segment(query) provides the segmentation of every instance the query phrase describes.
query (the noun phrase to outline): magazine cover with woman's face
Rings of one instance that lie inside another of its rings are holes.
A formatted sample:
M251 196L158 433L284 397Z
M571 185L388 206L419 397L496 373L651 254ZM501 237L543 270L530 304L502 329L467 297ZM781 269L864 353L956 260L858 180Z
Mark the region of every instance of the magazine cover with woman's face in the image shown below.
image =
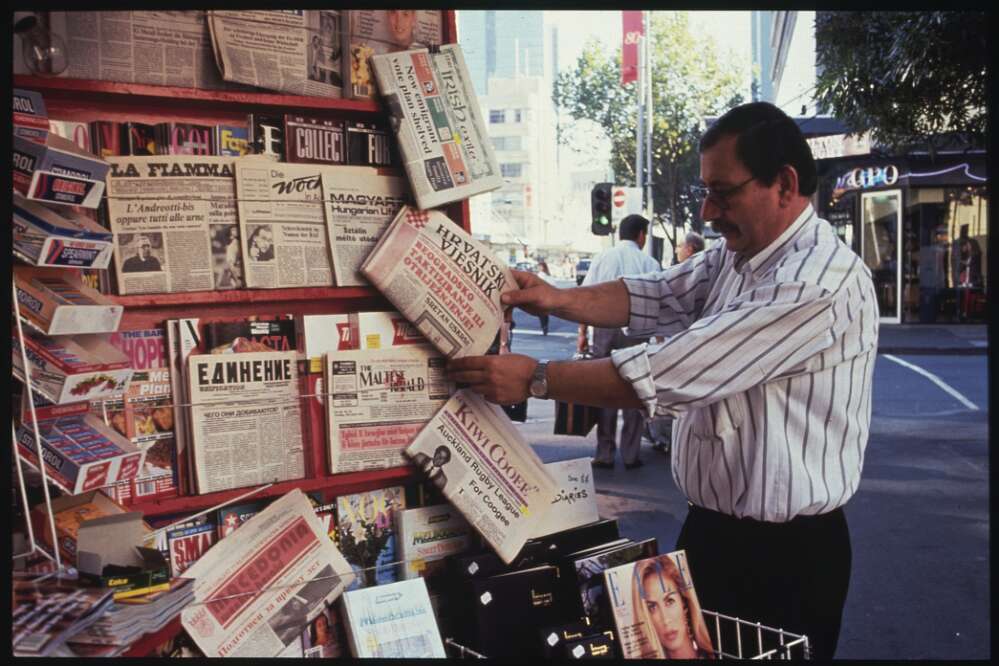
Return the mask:
M701 611L687 563L685 552L681 551L649 558L607 569L604 573L607 597L614 617L622 652L625 658L686 659L715 658L709 632Z

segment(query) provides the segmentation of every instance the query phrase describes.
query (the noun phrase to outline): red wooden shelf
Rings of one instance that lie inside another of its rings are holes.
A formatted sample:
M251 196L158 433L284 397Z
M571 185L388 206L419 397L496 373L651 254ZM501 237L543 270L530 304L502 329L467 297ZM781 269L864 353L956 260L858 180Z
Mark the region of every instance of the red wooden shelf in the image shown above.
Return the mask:
M391 484L408 482L417 479L417 468L412 466L404 466L387 469L346 473L309 479L291 480L277 483L262 491L249 497L247 501L282 495L298 487L304 492L320 490L333 490L338 495L354 493ZM160 516L201 511L249 492L253 486L200 495L168 498L130 505L129 511L142 511L145 516Z
M206 305L215 306L228 303L237 304L266 303L276 301L287 302L310 301L320 299L354 299L378 297L378 292L372 287L302 287L300 288L265 289L244 289L212 291L165 293L117 296L109 295L108 298L127 308L154 308L180 305L189 306Z

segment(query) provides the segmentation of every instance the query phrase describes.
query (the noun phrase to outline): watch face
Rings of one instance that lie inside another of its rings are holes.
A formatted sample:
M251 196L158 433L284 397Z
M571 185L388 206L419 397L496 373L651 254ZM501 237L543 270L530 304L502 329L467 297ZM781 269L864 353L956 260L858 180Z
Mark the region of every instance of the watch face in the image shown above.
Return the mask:
M543 382L539 380L535 379L530 382L530 392L533 397L540 397L544 395L545 390L545 386Z

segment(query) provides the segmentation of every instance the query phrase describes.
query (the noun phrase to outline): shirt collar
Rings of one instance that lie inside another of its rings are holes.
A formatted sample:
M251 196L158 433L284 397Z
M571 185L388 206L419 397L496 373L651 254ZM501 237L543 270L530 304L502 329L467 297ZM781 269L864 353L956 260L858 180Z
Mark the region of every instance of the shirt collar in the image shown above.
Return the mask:
M798 232L815 214L813 206L809 203L791 225L774 241L754 256L748 259L738 254L734 266L736 271L741 274L750 273L755 273L761 269L785 247Z
M641 249L635 241L630 239L625 239L621 241L621 245L627 245L629 244L636 249L640 250L641 252Z

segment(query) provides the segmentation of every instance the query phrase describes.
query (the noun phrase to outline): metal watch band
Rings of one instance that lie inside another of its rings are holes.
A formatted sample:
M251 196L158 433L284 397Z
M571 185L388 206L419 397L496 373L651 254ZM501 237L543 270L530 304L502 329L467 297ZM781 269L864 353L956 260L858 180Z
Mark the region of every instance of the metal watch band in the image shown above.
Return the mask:
M533 373L529 393L534 397L542 399L548 399L548 394L549 390L547 378L547 372L548 360L543 360L538 362Z

